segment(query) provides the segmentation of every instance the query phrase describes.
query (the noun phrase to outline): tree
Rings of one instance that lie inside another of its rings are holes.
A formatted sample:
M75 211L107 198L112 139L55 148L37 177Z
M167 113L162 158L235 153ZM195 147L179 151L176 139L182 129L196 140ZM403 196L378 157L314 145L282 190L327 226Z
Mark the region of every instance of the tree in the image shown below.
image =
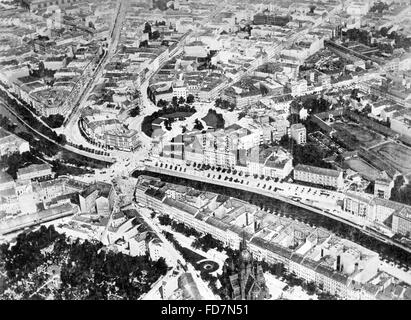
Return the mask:
M67 142L66 136L64 134L60 134L60 136L59 134L56 140L56 142L62 145L65 145Z
M194 101L195 97L191 94L190 93L187 97L187 101L185 101L189 104L192 104Z
M160 215L158 218L159 221L161 225L171 225L172 220L171 219L168 215Z
M159 30L158 32L157 30L155 31L151 34L151 39L153 40L157 40L160 36Z
M148 47L148 41L146 40L142 41L141 41L139 45L139 48L146 47Z
M175 96L173 96L172 101L172 105L175 107L179 106L178 105L178 98Z
M134 107L133 109L131 109L129 113L131 117L135 117L140 114L140 110L139 106Z
M314 282L311 281L307 283L306 288L308 294L311 295L315 294L317 290L316 286Z
M157 106L161 108L166 107L168 104L168 102L162 99L161 99L157 102Z
M315 5L310 5L309 7L311 15L312 14L314 14L314 11L316 7Z
M217 98L215 101L215 106L216 108L220 108L222 103L222 99L221 98Z
M143 33L148 33L150 35L152 31L152 29L150 23L146 22L144 28Z
M381 36L386 37L389 29L386 27L382 27L380 30L380 32Z
M200 130L200 131L204 129L204 127L200 120L198 119L196 119L195 122L194 129Z
M184 97L181 96L178 100L178 104L184 104L185 102L185 101Z
M363 115L369 115L367 114L371 113L372 109L371 105L367 103L367 105L362 109L361 113L365 114Z

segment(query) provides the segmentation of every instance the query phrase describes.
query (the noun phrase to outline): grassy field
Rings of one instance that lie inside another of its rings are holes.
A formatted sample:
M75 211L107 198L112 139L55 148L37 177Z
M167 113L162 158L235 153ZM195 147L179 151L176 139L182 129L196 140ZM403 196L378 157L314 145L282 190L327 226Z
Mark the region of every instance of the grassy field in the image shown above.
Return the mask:
M383 141L383 136L366 128L353 123L343 123L339 122L333 124L333 128L338 131L342 131L351 135L355 137L364 148L369 148Z
M377 152L380 157L384 160L390 164L403 174L407 175L411 174L411 148L407 147L403 145L392 142L390 142L372 149L373 151Z

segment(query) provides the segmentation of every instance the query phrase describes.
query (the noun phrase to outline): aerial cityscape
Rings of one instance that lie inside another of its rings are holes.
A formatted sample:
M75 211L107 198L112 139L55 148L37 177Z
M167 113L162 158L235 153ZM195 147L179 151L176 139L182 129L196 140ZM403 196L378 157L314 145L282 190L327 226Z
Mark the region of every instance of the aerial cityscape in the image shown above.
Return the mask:
M411 300L411 0L0 0L0 300Z

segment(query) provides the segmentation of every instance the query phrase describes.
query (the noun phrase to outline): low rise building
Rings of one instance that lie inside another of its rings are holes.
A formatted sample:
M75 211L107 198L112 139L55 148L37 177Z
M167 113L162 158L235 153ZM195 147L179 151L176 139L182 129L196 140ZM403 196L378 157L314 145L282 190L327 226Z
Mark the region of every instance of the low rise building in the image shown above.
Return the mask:
M52 167L48 164L33 164L23 168L17 170L17 176L19 180L44 180L51 179L54 175L55 174L51 171Z
M391 196L391 191L394 186L394 180L388 176L388 174L384 171L383 170L375 181L374 188L374 195L380 197L380 198L389 199Z
M403 112L398 112L394 113L390 119L390 128L394 131L401 135L411 138L411 113L409 109L408 109Z

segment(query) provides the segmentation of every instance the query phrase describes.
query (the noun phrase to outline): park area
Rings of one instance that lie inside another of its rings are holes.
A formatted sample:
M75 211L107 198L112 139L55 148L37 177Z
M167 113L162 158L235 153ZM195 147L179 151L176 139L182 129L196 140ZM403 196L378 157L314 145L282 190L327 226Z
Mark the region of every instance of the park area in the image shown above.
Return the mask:
M379 155L382 160L388 163L399 171L404 175L411 175L411 148L404 146L404 145L392 142L388 142L388 143L378 146L371 150Z
M352 139L348 139L353 137L359 148L361 146L366 148L370 148L384 141L384 137L381 135L366 128L354 123L349 123L337 122L332 125L333 129L335 129L345 141L344 137L347 135L347 143L353 143Z
M0 246L0 271L6 276L2 280L6 285L6 290L0 293L0 300L26 300L30 299L43 300L106 300L116 297L120 299L133 300L139 299L141 295L149 291L152 285L169 270L163 257L153 262L148 255L132 257L118 252L110 251L97 241L82 240L69 238L57 232L53 226L41 226L38 230L26 233L20 233L13 244L5 243Z

